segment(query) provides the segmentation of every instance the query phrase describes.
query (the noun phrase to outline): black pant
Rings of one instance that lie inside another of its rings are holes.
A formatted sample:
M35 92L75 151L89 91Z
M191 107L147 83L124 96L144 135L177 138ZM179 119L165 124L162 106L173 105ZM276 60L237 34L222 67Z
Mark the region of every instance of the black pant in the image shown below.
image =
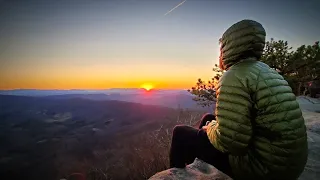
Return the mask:
M230 176L231 176L231 168L229 164L228 158L228 154L223 153L216 149L210 142L207 135L206 131L201 128L205 126L207 121L211 121L215 119L215 116L212 114L205 114L202 118L198 129L189 126L179 125L174 128L173 133L171 144L170 153L170 167L183 168L188 164L191 164L197 157L205 162L214 166L221 171Z

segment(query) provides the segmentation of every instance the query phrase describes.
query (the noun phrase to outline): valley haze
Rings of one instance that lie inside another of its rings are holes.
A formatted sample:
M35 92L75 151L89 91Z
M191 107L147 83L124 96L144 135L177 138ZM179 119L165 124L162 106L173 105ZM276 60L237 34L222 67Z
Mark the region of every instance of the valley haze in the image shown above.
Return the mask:
M187 90L181 89L153 89L149 91L141 88L113 88L111 89L94 90L80 89L60 90L50 89L46 90L32 89L22 89L4 90L0 90L0 95L26 96L51 98L58 99L65 99L78 98L99 101L113 100L120 101L131 102L149 105L156 105L168 107L173 108L178 108L199 109L209 111L213 111L213 106L204 108L200 107L193 99L194 95L191 95Z

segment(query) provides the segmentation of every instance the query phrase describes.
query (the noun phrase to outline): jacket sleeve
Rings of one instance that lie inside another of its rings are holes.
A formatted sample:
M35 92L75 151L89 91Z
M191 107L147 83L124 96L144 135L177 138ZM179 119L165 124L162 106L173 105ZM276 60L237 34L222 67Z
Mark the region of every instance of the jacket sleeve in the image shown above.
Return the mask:
M210 141L214 147L222 152L228 153L232 155L246 155L252 134L252 127L251 123L252 115L252 105L253 105L249 91L245 83L244 83L234 75L230 73L224 73L226 74L222 77L217 89L216 116L217 123L211 123L208 125L207 134Z

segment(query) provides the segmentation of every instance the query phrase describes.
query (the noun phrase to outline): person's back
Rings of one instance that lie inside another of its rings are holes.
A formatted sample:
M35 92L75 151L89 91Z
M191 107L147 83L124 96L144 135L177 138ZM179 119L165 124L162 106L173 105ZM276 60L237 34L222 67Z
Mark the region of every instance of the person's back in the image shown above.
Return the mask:
M233 174L234 179L297 179L303 170L307 160L308 150L306 129L300 108L295 96L292 92L291 88L281 75L264 63L258 61L262 54L265 41L265 30L259 23L249 20L243 20L230 27L224 34L221 40L221 54L220 61L222 68L228 70L221 78L217 88L217 94L216 115L217 123L211 123L208 127L207 133L210 141L218 150L229 154L229 159Z

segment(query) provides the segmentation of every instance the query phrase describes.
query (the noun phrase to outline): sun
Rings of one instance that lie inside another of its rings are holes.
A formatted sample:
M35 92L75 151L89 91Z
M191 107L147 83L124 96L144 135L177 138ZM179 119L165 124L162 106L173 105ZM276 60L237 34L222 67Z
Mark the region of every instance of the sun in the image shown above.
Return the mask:
M142 88L146 90L147 91L149 91L153 89L155 87L151 84L147 83L143 84L142 83L141 88Z

